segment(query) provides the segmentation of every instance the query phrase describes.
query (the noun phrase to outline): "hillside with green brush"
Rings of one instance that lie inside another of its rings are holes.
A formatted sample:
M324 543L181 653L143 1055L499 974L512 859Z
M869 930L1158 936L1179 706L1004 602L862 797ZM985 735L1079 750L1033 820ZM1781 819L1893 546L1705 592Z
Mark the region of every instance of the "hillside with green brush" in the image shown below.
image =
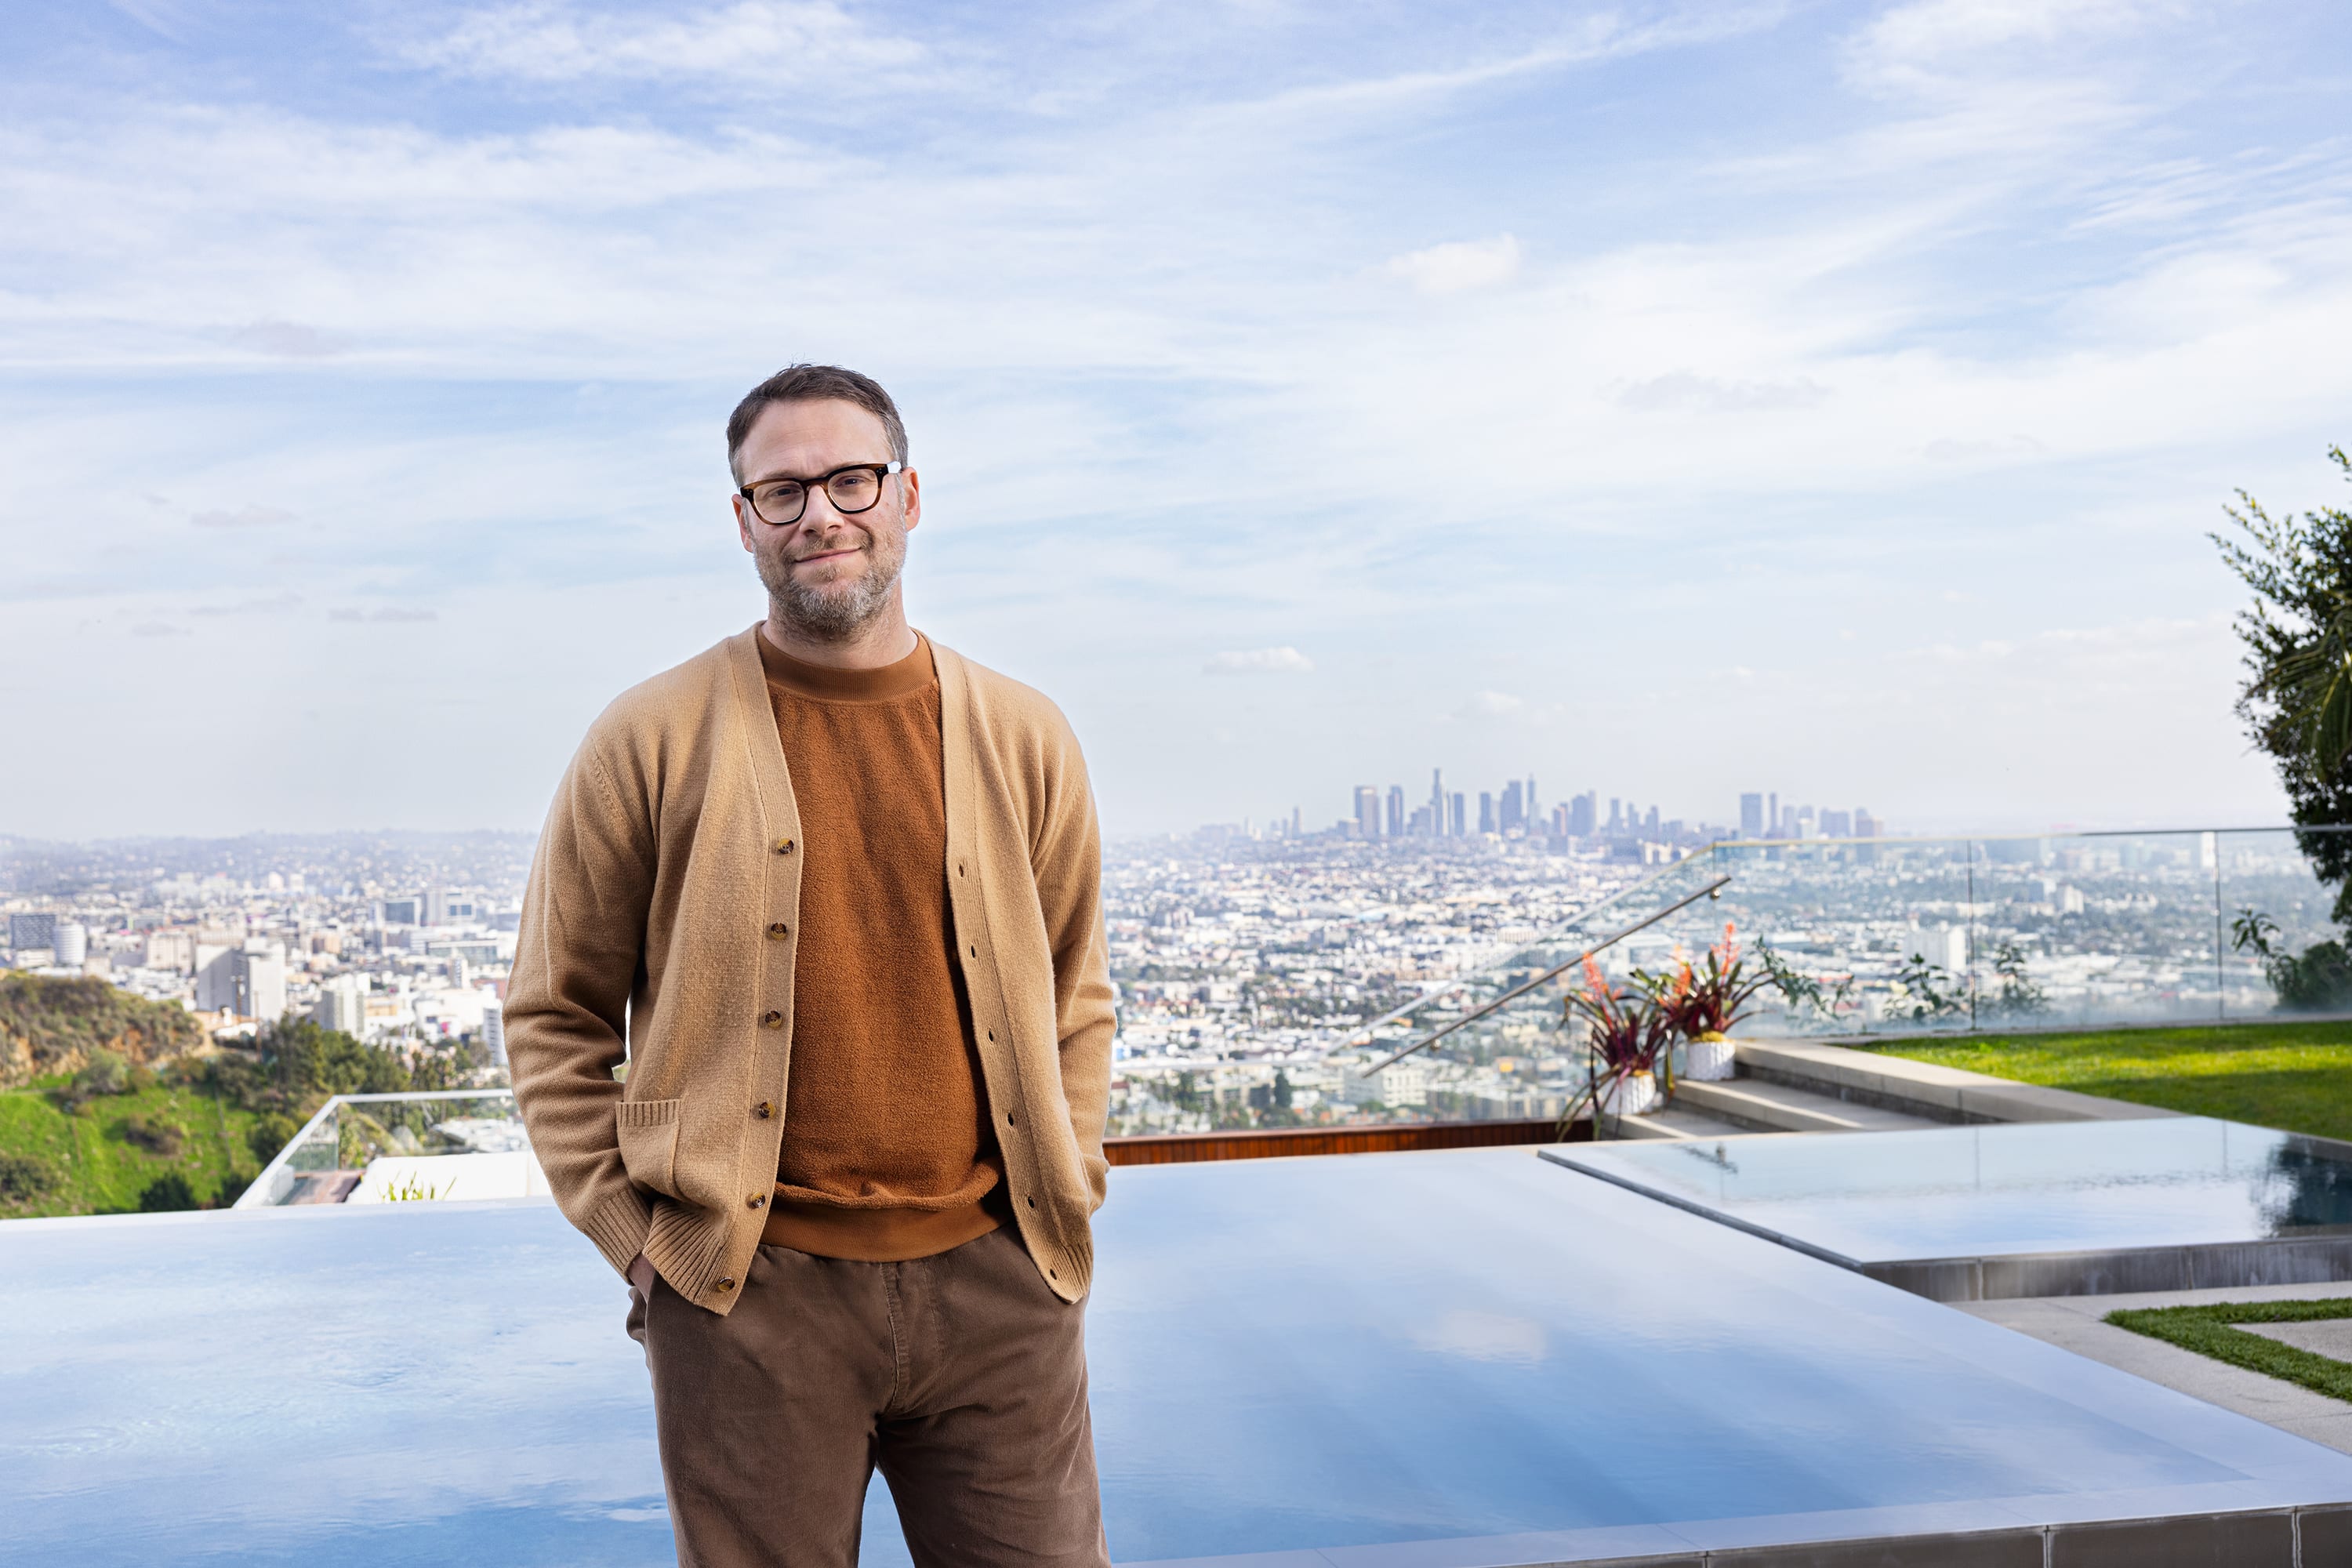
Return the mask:
M14 1089L54 1074L77 1072L98 1052L106 1052L134 1065L156 1065L202 1049L208 1042L195 1016L175 1004L155 1002L121 991L100 977L44 977L21 971L0 972L0 1089Z
M0 1091L0 1218L224 1206L232 1202L331 1095L454 1088L479 1061L460 1053L433 1053L412 1059L292 1016L264 1031L254 1048L194 1055L137 997L114 1009L92 1003L71 980L17 989L12 995L17 1039L44 1041L49 1060L75 1065ZM172 1053L157 1067L109 1047L109 1039Z
M0 1216L15 1217L220 1206L234 1201L279 1144L262 1152L254 1135L266 1114L229 1105L201 1082L163 1081L150 1076L142 1086L78 1100L70 1078L44 1079L25 1089L0 1091Z

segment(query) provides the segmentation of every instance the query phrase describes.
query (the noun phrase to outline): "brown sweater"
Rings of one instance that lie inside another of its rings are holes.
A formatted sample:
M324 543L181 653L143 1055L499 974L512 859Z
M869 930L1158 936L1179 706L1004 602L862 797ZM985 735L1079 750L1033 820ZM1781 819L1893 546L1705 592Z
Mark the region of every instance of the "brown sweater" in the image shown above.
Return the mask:
M803 842L793 1051L775 1196L762 1240L822 1256L884 1262L929 1256L975 1238L1001 1223L984 1200L1002 1179L950 925L939 685L928 641L889 668L848 671L807 664L759 637L759 651L800 814Z
M641 1252L682 1297L717 1314L730 1310L761 1240L781 1154L793 1042L803 832L753 626L621 695L593 724L558 788L534 857L504 1018L518 1102L557 1204L619 1273ZM1084 1296L1093 1269L1090 1215L1106 1193L1102 1141L1115 1021L1103 931L1097 827L1082 756L1065 719L1043 695L932 643L940 703L950 915L1003 1171L1004 1202L1045 1285L1068 1301Z

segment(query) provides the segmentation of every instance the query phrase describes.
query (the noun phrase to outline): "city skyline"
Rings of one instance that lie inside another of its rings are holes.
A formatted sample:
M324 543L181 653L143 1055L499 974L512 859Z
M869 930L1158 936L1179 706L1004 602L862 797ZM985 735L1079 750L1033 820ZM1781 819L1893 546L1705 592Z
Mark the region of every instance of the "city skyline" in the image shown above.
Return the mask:
M1429 794L1421 803L1411 802L1402 784L1353 786L1351 811L1334 821L1310 822L1298 805L1264 819L1246 817L1239 824L1202 824L1202 831L1234 830L1246 837L1270 836L1294 837L1331 834L1361 839L1468 837L1474 835L1522 836L1580 839L1625 838L1684 845L1738 837L1745 839L1877 837L1889 833L1885 818L1863 805L1835 806L1782 799L1780 791L1742 792L1729 820L1719 824L1703 816L1668 816L1661 805L1611 795L1603 816L1600 789L1587 789L1545 809L1535 774L1506 779L1499 789L1450 789L1442 766L1433 769Z

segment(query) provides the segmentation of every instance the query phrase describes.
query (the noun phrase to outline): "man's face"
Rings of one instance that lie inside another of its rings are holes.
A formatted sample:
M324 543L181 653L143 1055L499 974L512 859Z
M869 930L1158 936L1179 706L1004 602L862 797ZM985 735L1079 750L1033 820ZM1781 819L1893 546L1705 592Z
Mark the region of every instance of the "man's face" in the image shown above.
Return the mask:
M884 479L880 499L867 510L844 516L815 480L845 464L887 462L893 457L880 418L855 404L831 399L769 405L759 416L737 454L737 471L747 487L769 479L790 478L810 481L805 509L797 521L779 528L763 521L739 494L734 502L740 534L782 619L818 641L845 641L857 635L891 604L906 552L906 533L919 521L919 489L912 469Z

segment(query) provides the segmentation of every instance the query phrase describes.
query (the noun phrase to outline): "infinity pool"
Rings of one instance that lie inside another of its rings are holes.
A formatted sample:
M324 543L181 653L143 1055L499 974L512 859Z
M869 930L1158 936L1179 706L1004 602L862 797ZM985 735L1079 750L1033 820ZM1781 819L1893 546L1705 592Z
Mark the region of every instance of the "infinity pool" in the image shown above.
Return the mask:
M1537 1157L1504 1150L1129 1168L1115 1172L1088 1331L1109 1543L1121 1562L1296 1552L1290 1563L1475 1565L2352 1500L2352 1459ZM0 1556L89 1563L656 1564L671 1557L641 1354L621 1331L625 1289L541 1200L16 1222L0 1233ZM905 1562L880 1489L870 1501L867 1562Z
M2343 1145L2250 1125L2193 1116L2138 1120L1971 1126L1839 1135L1736 1137L1712 1141L1562 1146L1548 1152L1558 1163L1871 1271L1880 1279L1910 1279L1932 1295L1937 1271L1887 1268L1907 1260L2090 1255L2084 1277L2067 1287L2060 1277L2076 1266L2011 1267L2009 1273L2046 1281L2032 1294L2266 1282L2266 1279L2333 1279L2352 1263L2352 1164ZM2175 1261L2155 1254L2195 1255L2214 1279L2129 1279Z

